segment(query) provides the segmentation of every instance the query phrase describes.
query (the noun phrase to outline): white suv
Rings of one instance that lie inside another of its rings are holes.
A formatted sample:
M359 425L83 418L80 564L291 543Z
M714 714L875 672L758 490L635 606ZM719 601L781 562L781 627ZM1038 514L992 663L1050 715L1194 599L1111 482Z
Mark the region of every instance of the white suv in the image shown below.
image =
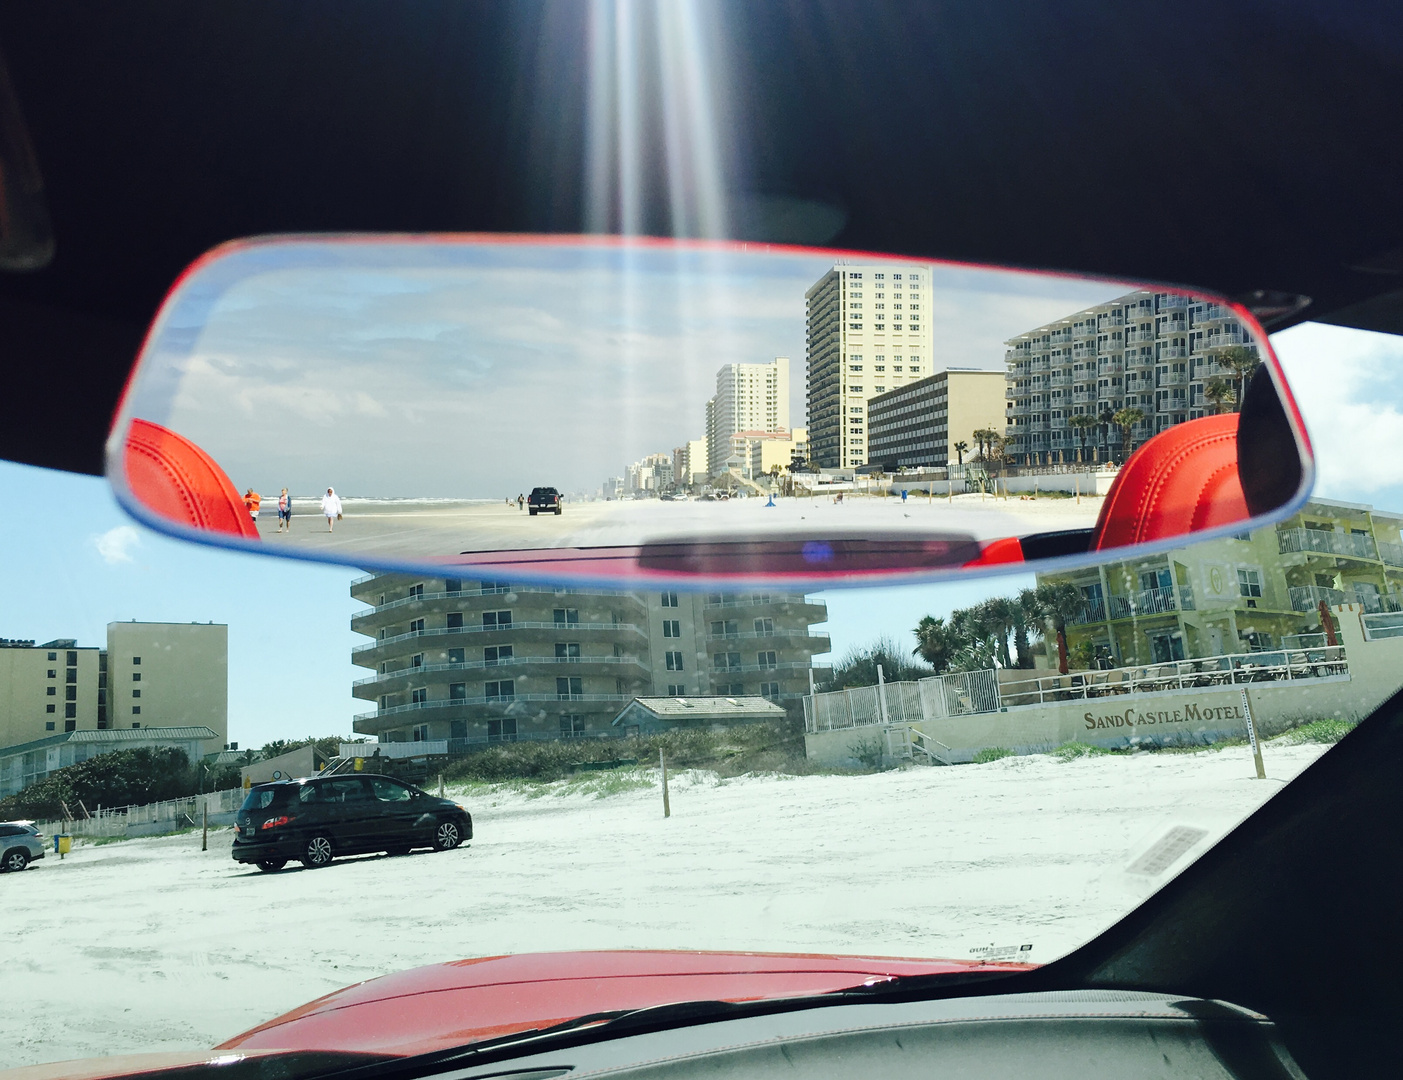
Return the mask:
M45 857L44 837L31 821L0 822L0 872L24 870L31 861Z

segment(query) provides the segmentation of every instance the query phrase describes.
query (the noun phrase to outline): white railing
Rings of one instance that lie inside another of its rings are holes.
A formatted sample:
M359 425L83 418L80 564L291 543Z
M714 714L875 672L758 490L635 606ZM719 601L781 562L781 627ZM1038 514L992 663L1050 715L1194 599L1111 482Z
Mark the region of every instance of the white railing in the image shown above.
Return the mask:
M384 759L397 760L423 756L436 756L448 754L448 740L423 740L421 741L349 743L340 743L339 756L343 759L372 759L377 756Z
M1307 612L1315 610L1322 601L1331 608L1346 602L1345 595L1342 591L1331 588L1311 585L1313 586L1288 586L1290 602L1293 610Z
M807 604L808 600L804 594L760 594L754 595L724 596L718 600L711 596L707 596L704 602L704 608L737 608L778 604Z
M493 697L481 696L443 699L403 704L353 716L353 722L358 723L411 712L468 706L500 705L509 706L516 702L584 701L589 702L629 702L636 695L607 694L543 693L539 694L517 694Z
M1368 535L1303 528L1278 529L1279 554L1312 551L1365 559L1377 559L1379 555L1372 538Z
M637 656L586 656L565 657L553 656L512 656L493 661L475 661L403 667L353 681L352 686L356 687L392 681L408 677L413 678L432 673L446 672L495 670L500 668L535 665L570 665L593 664L618 665L642 665L643 661Z
M1127 595L1110 594L1107 598L1111 619L1119 619L1173 612L1176 608L1176 592L1173 586L1165 586L1140 591Z
M806 730L811 732L890 724L906 724L945 717L995 712L1000 708L999 686L993 669L947 674L912 682L895 682L810 695L804 698Z
M488 626L470 626L426 629L378 639L351 649L353 656L383 647L417 638L453 635L466 635L484 633L502 633L519 630L549 630L561 632L630 632L644 637L642 629L633 623L515 621L507 624Z
M1399 637L1403 637L1403 613L1367 613L1362 616L1364 631L1366 640L1375 640Z
M1146 665L1041 677L1003 684L999 689L1005 705L1027 705L1087 698L1267 682L1296 681L1349 675L1349 669L1343 646L1327 646L1320 648L1268 650Z

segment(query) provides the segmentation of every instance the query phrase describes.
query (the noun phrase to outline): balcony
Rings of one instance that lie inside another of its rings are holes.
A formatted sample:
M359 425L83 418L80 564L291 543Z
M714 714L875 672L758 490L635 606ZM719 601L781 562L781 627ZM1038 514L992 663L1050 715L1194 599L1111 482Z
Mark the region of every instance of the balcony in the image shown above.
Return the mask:
M422 680L434 674L441 677L429 680L435 682L446 681L455 673L477 674L512 669L503 672L504 678L523 668L542 665L578 673L582 666L603 665L611 676L624 666L634 666L647 676L652 670L637 656L584 656L570 657L548 656L514 656L494 661L470 661L459 663L406 666L353 681L352 689L369 686L384 688L404 680Z
M1095 358L1097 355L1097 350L1093 341L1092 343L1074 345L1072 352L1072 359L1078 361L1082 361Z
M1143 590L1126 595L1111 594L1108 598L1111 619L1132 618L1171 613L1178 609L1176 590L1171 586Z
M1190 303L1190 298L1184 295L1170 294L1159 298L1158 308L1160 312L1168 311L1178 309L1186 309Z
M1067 620L1069 625L1081 625L1104 620L1106 608L1103 599L1089 600L1083 605L1080 611Z
M1058 373L1052 375L1049 382L1051 386L1058 387L1064 387L1071 386L1073 380L1072 375L1064 373Z
M1094 391L1077 390L1073 395L1073 400L1074 404L1083 404L1094 403L1096 399L1096 395Z
M1379 555L1372 538L1366 535L1301 528L1278 530L1279 553L1317 552L1359 559L1378 559Z
M1158 350L1158 358L1162 360L1179 359L1185 359L1188 355L1188 350L1186 346L1165 345L1161 344Z
M1126 344L1135 343L1151 343L1156 340L1156 336L1152 327L1145 327L1141 328L1126 330L1125 338Z
M704 604L706 610L722 608L744 608L777 605L800 605L819 606L808 601L804 594L786 594L776 593L770 594L723 596L719 598L712 596L707 597Z
M1113 358L1102 358L1098 364L1098 372L1103 375L1121 374L1124 369L1124 364L1122 358L1118 356Z
M1390 566L1403 567L1403 543L1398 543L1386 541L1378 541L1377 546L1380 557L1384 563Z
M450 709L495 707L506 710L516 703L563 702L584 702L616 704L620 707L633 699L637 695L625 694L547 694L520 694L502 697L476 697L438 700L410 703L364 713L353 716L353 728L357 733L370 734L375 732L364 726L378 720L413 713Z
M1073 328L1073 338L1079 340L1094 337L1097 332L1096 327L1086 322L1081 325Z
M542 636L541 632L548 632L552 635L563 633L594 635L609 633L633 635L646 639L646 632L636 624L604 622L574 622L564 623L537 621L515 621L509 624L498 626L472 626L426 629L379 639L352 648L352 658L395 645L421 640L482 634L523 636L519 632L533 632L524 636Z
M1251 344L1251 339L1240 327L1226 328L1216 332L1211 331L1205 336L1204 343L1205 349L1225 348Z
M1289 586L1290 602L1293 610L1303 612L1315 611L1321 601L1332 607L1346 602L1345 594L1341 590L1311 585L1309 586Z

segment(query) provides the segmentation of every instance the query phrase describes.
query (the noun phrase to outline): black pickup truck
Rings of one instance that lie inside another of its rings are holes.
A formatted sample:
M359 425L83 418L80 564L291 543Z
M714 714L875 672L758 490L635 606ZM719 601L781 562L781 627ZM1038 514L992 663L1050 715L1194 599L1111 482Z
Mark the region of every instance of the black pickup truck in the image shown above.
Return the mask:
M557 489L550 487L534 487L528 498L527 504L530 515L534 516L539 512L552 512L558 516L561 512L561 498Z

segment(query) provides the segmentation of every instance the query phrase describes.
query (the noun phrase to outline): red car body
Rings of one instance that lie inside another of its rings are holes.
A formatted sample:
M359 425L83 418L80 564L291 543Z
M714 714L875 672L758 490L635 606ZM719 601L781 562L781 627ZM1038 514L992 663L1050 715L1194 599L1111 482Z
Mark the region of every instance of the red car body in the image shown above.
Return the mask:
M464 960L417 968L348 986L260 1025L221 1044L216 1050L319 1050L394 1055L426 1053L535 1028L542 1028L589 1013L698 1000L741 1001L811 995L878 982L899 976L1023 970L1031 965L955 961L782 954L648 951L611 951L526 954Z

